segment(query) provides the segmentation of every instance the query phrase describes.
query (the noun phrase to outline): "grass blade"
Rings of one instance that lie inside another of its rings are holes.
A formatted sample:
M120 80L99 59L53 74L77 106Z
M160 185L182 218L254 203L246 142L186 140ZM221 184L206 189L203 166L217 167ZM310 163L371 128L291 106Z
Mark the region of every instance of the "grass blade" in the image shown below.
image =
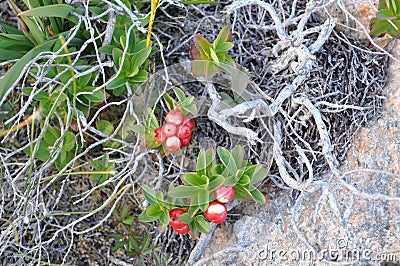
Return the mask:
M71 12L80 13L79 10L74 7L70 5L64 4L55 4L53 5L43 6L35 8L19 13L19 16L29 16L52 17L56 17L65 18L75 23L79 21L76 17L70 16Z
M33 59L42 52L49 51L51 47L58 39L52 39L36 47L31 50L26 54L15 64L10 68L0 81L0 103L4 102L4 98L17 80L26 65Z

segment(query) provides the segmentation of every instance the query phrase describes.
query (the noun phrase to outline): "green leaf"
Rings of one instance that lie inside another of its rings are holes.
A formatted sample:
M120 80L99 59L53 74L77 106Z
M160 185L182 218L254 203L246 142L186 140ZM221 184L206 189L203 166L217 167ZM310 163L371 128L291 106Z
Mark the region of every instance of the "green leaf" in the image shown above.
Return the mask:
M110 90L116 90L113 92L115 96L119 97L126 89L126 88L121 86L125 85L128 81L128 78L126 77L119 76L117 77L111 77L112 81L106 85L106 88Z
M142 125L136 124L132 126L132 131L139 134L145 134L146 132L146 128Z
M391 36L395 38L399 38L400 36L400 19L397 19L392 21L393 23L397 28L397 30L391 25L388 30L388 32Z
M75 146L75 140L76 142L75 134L69 131L65 133L64 138L62 150L67 151L71 151Z
M112 49L112 54L113 60L117 68L120 68L120 63L122 59L123 55L123 50L119 49L120 48L116 48Z
M215 165L211 168L211 172L212 174L221 175L223 173L224 169L224 168L221 164L217 164Z
M226 52L234 47L234 44L229 42L225 42L220 44L215 48L215 52L217 53L221 53Z
M250 191L251 195L252 198L257 202L261 204L265 204L266 202L265 196L257 189L255 189Z
M34 157L42 161L45 161L49 159L50 157L50 153L48 149L49 145L43 141L41 143L40 141L39 147ZM28 149L29 151L29 148Z
M264 169L261 165L254 165L246 168L245 173L247 175L250 177L252 185L253 184L255 184L263 180L267 177L268 173L268 171Z
M196 46L196 47L200 54L200 59L205 60L209 60L210 58L210 49L212 46L205 38L198 34L196 34L194 35L194 39Z
M0 81L0 102L3 101L5 96L12 87L17 81L19 77L26 65L37 56L42 52L47 52L51 50L51 48L57 40L56 39L52 39L35 47L18 60L6 73Z
M200 209L200 206L198 202L199 199L197 194L195 195L193 195L190 200L190 204L188 212L189 213L189 217L194 217Z
M177 198L184 198L189 197L195 195L197 196L198 191L199 193L199 189L200 188L189 185L183 185L175 188L168 192L169 196Z
M399 13L398 12L399 7L400 9L400 5L398 0L397 1L395 0L388 0L387 2L389 6L388 6L391 11L395 14Z
M371 19L370 25L371 29L371 34L378 37L388 32L388 31L391 26L389 22L385 20Z
M58 170L60 170L65 167L66 163L70 161L68 157L70 157L66 151L61 150L55 162L55 165Z
M196 173L187 173L189 174L184 174L182 177L186 182L193 186L200 186L204 185L204 179Z
M209 191L207 190L203 190L198 193L198 203L200 207L200 208L204 213L208 207L210 201L209 198Z
M30 50L35 47L34 46L34 45L26 36L18 34L8 34L0 33L0 48L5 49L3 50L8 49L15 52L23 53Z
M15 34L19 35L24 36L22 32L16 28L14 28L14 27L4 23L0 23L1 27L0 26L0 31L4 32L5 33L11 34Z
M196 115L197 113L197 109L196 105L192 104L191 105L183 107L182 110L183 114L186 115L191 114Z
M114 131L114 127L111 122L104 120L100 120L96 122L96 128L100 131L107 135L112 135Z
M237 168L235 160L232 155L226 148L222 147L218 147L217 152L222 163L229 172L231 175L235 175L237 171Z
M97 161L91 160L89 163L93 168L97 170L101 170L103 168L103 164L102 161Z
M142 66L144 62L148 59L149 56L151 51L151 47L146 47L144 48L138 52L134 54L133 53L133 57L132 64L137 67L138 67Z
M175 106L176 102L168 93L165 93L163 96L169 110L173 110Z
M96 103L104 101L105 97L104 92L103 90L95 90L95 88L93 87L86 87L86 88L80 91L81 92L89 92L89 94L86 93L82 95L88 100L94 103Z
M40 20L39 23L35 23L37 22L25 15L21 15L21 11L18 9L17 13L18 13L20 18L23 22L28 30L25 32L25 36L33 43L36 45L38 45L42 44L45 40L45 36L40 26Z
M236 67L236 63L229 55L225 54L225 59L224 63L230 66L235 68ZM224 68L224 65L221 66Z
M150 216L154 216L154 217L158 216L157 217L161 215L163 211L162 207L161 207L158 205L152 205L151 206L150 205L146 211L146 213Z
M204 175L209 176L211 171L210 170L214 165L215 161L215 157L214 150L212 149L208 149L206 152L203 148L202 150L200 150L197 161L196 170L196 171L198 174L199 175Z
M120 234L110 234L110 237L116 239L118 239L119 240L124 238L124 236Z
M192 66L191 70L193 75L197 77L203 77L207 80L208 80L218 73L221 72L221 69L216 62L212 61L211 62L209 58L201 60L196 60L192 61Z
M49 100L50 98L48 94L44 91L40 91L40 92L36 94L33 98L35 100L40 101Z
M148 75L147 71L143 70L140 70L135 76L128 78L128 81L133 84L140 84L142 83L148 79Z
M121 73L125 73L124 74L127 78L131 78L136 76L139 72L139 67L135 66L131 64L127 64L123 66L125 67L123 68Z
M184 91L177 87L176 87L173 89L176 96L178 100L178 102L182 102L186 100L186 98L187 98L185 93L184 92Z
M57 129L53 127L49 126L45 132L44 134L44 138L47 144L51 145L50 146L54 145L57 140L60 136L61 135L60 130Z
M236 198L238 200L244 200L249 198L252 197L251 193L246 188L239 185L234 186L235 192L234 198Z
M244 160L244 154L243 149L240 145L236 145L231 151L231 154L235 161L237 168L241 168L247 165L247 161Z
M204 218L202 215L200 215L196 217L196 228L201 232L207 234L210 232L210 228L209 224Z
M151 188L146 185L142 185L143 193L146 200L152 205L158 205L157 198L155 194Z
M21 58L23 55L22 53L13 51L11 50L1 49L0 57L0 61L6 61L10 60L17 59Z
M225 179L224 185L227 186L235 186L239 180L239 179L236 175L232 175Z
M240 177L240 178L237 184L242 185L240 186L244 186L250 183L251 180L250 177L242 173L239 172L243 170L239 170L238 173L238 175L236 176Z
M137 74L139 68L134 66L131 62L132 56L131 56L128 54L127 53L123 61L122 62L122 58L120 58L120 65L122 65L122 67L120 75L126 77L132 76ZM133 73L134 72L136 73Z
M230 42L232 37L232 35L230 31L230 25L227 25L223 27L218 35L218 36L214 42L214 48L216 48L222 45L227 42Z
M210 49L210 55L213 61L215 61L217 63L221 62L220 61L216 53L212 47Z
M214 175L208 186L208 190L211 191L215 190L216 189L222 185L223 183L224 185L224 180L225 180L223 176L219 175Z
M142 250L141 254L146 255L148 255L154 253L154 251L160 249L160 247L158 246L153 246ZM166 224L167 226L169 225L167 224ZM160 228L162 227L161 225Z
M185 213L181 215L177 218L183 223L188 224L192 222L192 218L190 218L188 213Z
M128 241L129 245L130 243L132 247L133 245L134 250L138 252L140 252L140 248L139 247L138 242L134 236L129 236ZM129 247L128 249L130 249Z
M157 202L160 204L158 205L162 205L164 201L164 195L162 191L160 190L156 192L156 194Z
M134 221L134 216L129 216L123 220L122 219L122 223L123 223L127 225L132 225Z
M164 224L168 224L170 219L168 210L164 209L160 217L160 221Z
M190 105L191 105L194 100L194 96L190 96L181 101L179 101L179 105L184 106L182 107L186 107Z
M115 252L119 249L123 247L125 245L125 241L121 241L117 243L116 244L113 248L112 251Z
M379 19L385 20L389 20L394 18L397 16L390 10L386 9L382 9L377 12L376 17Z
M112 212L112 214L119 222L121 220L120 216L117 210L118 209L114 209Z
M146 222L150 222L155 221L159 219L159 217L156 217L150 216L145 212L144 212L140 215L139 215L138 219L140 220L138 221Z
M122 220L126 218L128 216L130 209L127 205L124 205L122 208L121 214L121 218Z
M118 48L114 45L109 45L107 46L103 46L99 48L99 52L104 54L111 55L112 55L113 51L114 48Z
M141 249L141 250L144 255L144 250L147 249L150 243L150 235L151 237L150 233L147 233L146 235L141 242L142 242ZM139 248L138 249L139 251Z
M153 149L158 147L162 145L162 143L157 142L154 140L153 140L147 145L147 149Z
M396 8L395 12L398 16L400 13L400 0L393 0L393 4Z
M131 51L133 53L140 52L138 51L142 50L147 47L145 38L144 40L142 40L135 44L135 45ZM151 45L150 46L151 48Z
M65 4L53 4L55 5L50 5L38 7L36 8L30 9L21 13L19 13L19 16L32 16L39 17L37 16L44 17L59 17L64 18L70 20L75 23L78 23L78 19L77 18L70 15L72 11L73 12L80 14L81 12L77 9L71 5Z

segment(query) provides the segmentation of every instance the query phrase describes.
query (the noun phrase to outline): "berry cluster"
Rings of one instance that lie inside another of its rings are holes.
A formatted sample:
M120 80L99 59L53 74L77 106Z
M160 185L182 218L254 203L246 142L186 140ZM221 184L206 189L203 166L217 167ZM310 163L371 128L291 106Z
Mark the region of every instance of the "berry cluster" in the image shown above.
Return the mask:
M229 187L222 185L214 191L214 196L216 201L210 203L204 214L207 220L216 224L220 224L226 219L227 215L227 209L225 205L227 203L233 199L235 192L234 187ZM186 234L190 229L189 225L184 223L179 220L179 216L185 213L185 210L181 208L175 208L169 212L170 218L169 224L173 227L174 231L180 234Z
M154 137L155 141L160 143L164 143L167 151L172 152L176 152L182 147L188 146L190 142L192 135L192 130L194 127L194 121L188 117L183 115L180 110L172 110L167 113L166 118L166 123L161 127L155 129L156 136Z

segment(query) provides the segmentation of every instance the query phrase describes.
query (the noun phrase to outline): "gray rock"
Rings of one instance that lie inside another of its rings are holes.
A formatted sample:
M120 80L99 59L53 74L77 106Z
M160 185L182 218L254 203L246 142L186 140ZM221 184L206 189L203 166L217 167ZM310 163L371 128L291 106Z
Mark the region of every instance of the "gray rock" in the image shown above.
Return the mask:
M218 227L202 258L212 256L215 252L239 245L247 241L251 241L250 245L242 251L219 257L203 265L321 265L323 261L336 264L369 265L400 265L400 94L399 65L392 61L388 73L389 81L387 85L388 97L382 116L358 131L347 156L347 162L340 169L343 174L341 178L326 176L338 203L340 218L336 215L329 202L320 191L292 197L292 191L284 190L272 192L268 195L269 200L265 206L254 206L248 205L248 209L244 210L245 215L238 220ZM400 60L400 44L397 43L392 54Z

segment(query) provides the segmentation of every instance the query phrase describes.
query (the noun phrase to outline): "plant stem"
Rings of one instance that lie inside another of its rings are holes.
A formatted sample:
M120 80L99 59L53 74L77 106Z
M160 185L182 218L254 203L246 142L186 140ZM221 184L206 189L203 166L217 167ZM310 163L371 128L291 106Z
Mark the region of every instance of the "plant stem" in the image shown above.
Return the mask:
M159 4L160 0L151 0L151 10L149 23L147 36L146 47L150 47L151 41L151 36L152 28L155 16L156 10Z

